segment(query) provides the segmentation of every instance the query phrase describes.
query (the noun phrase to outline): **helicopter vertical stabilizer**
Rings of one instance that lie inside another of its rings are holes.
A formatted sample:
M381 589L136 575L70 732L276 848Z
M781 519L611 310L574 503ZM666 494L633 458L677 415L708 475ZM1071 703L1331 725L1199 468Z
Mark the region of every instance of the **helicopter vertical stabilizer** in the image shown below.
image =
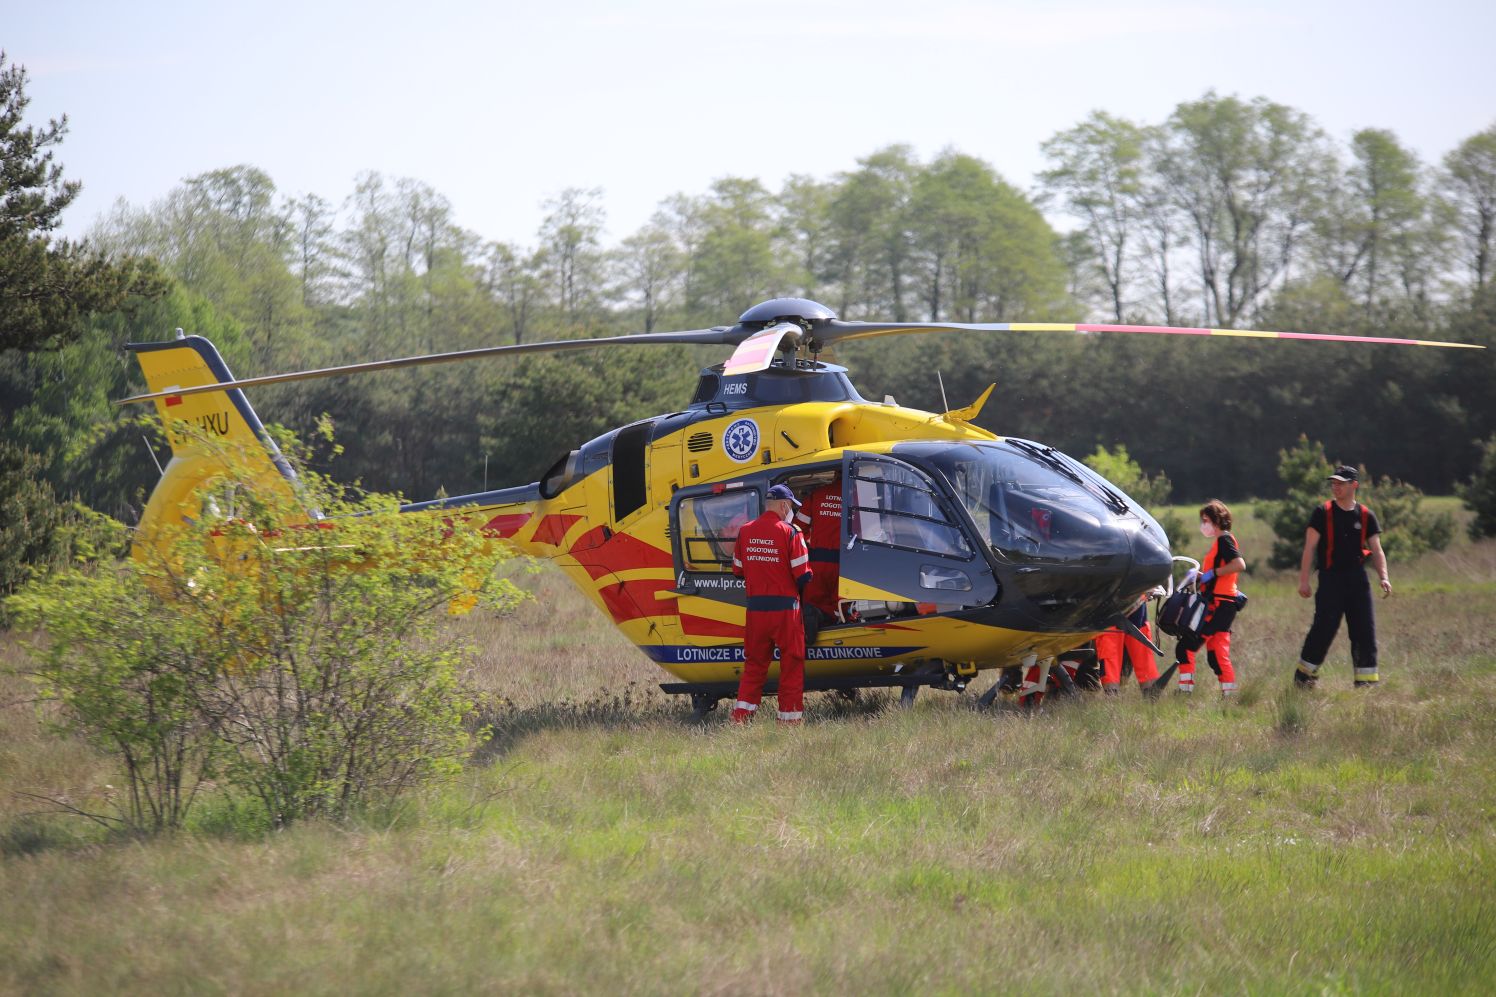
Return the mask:
M212 501L211 490L201 486L234 465L239 472L248 471L256 487L292 490L295 474L265 429L240 388L181 395L166 395L154 401L164 425L173 455L146 506L138 530L137 545L154 543L159 526L191 521L203 514L205 505ZM216 348L204 337L188 336L165 342L126 345L136 355L152 393L228 382L234 379Z

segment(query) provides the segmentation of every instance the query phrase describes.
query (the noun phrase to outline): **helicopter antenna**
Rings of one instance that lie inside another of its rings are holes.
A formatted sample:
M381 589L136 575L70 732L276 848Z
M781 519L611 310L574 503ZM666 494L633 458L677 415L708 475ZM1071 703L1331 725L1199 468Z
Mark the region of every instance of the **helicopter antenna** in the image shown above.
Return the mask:
M943 378L939 369L937 367L937 379L939 384L942 401L942 410L946 412L950 410L943 382Z
M158 474L164 475L164 470L153 450L148 438L142 433L142 440L145 445L150 456L158 471Z

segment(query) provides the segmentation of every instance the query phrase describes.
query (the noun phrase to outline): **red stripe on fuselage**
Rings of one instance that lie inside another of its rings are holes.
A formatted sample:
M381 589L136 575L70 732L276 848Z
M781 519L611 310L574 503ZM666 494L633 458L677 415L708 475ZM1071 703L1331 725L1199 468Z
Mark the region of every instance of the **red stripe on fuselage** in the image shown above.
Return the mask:
M724 637L739 640L744 639L746 629L743 625L730 623L714 619L681 613L680 620L682 631L686 636L713 637Z
M533 542L547 544L559 547L572 526L583 517L578 515L562 514L548 514L538 524L531 538Z
M670 553L624 533L613 534L610 539L602 541L599 528L582 535L568 553L596 580L606 573L618 573L645 568L673 569L673 559Z
M650 616L674 615L677 610L674 601L663 601L658 598L658 592L674 587L671 579L641 579L621 582L607 581L598 588L599 594L609 614L617 624Z
M500 514L495 516L482 528L482 532L488 536L506 539L514 536L531 518L530 512L511 514Z

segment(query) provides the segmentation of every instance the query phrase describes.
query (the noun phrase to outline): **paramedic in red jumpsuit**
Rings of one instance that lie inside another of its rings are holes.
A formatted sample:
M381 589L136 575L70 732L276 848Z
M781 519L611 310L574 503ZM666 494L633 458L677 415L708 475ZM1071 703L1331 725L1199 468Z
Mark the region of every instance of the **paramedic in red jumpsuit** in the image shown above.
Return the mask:
M1141 688L1148 692L1159 675L1153 652L1147 644L1119 628L1114 627L1096 636L1094 641L1097 657L1101 666L1101 687L1107 695L1118 695L1122 674L1124 653L1132 666L1133 673ZM1145 599L1128 618L1145 637L1151 638Z
M842 493L841 480L839 475L830 482L812 491L795 515L795 523L807 537L812 577L804 592L804 601L820 610L828 620L839 620L839 552L842 518Z
M802 535L788 520L800 504L786 485L776 485L768 490L765 513L738 530L733 562L734 575L744 578L747 606L744 652L745 664L731 721L739 725L748 722L757 710L775 646L779 649L778 720L783 724L798 725L803 717L804 660L805 646L799 594L811 579L808 552Z

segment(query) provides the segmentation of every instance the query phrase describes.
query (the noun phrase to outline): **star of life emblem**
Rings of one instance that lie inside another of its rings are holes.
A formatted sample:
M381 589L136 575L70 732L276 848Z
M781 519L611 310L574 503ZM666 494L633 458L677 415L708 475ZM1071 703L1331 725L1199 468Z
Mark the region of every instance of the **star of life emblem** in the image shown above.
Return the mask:
M750 460L757 451L760 437L758 428L754 420L745 418L734 421L723 433L723 449L732 460L741 463Z

